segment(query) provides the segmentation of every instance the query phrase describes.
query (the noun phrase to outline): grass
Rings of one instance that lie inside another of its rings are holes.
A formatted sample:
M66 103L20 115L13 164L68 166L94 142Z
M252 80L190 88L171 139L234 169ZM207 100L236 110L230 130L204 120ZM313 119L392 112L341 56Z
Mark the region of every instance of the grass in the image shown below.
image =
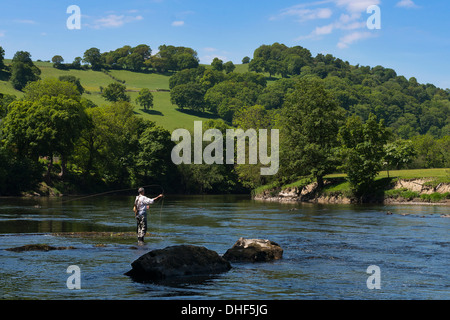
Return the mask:
M153 121L157 124L170 131L179 128L193 129L193 125L194 121L205 121L211 119L218 118L209 113L184 111L179 109L170 102L170 92L166 91L157 91L158 89L169 90L169 83L170 75L166 75L150 73L140 73L123 70L110 70L107 75L103 71L81 70L61 70L54 68L52 63L39 61L33 63L41 69L41 79L58 78L63 75L72 75L80 79L82 85L86 91L82 96L92 101L99 106L110 104L101 96L100 87L105 87L109 84L115 82L111 76L124 81L133 106L136 114L141 116L146 119ZM147 88L153 91L154 101L154 107L146 111L134 102L141 88ZM14 89L8 81L0 80L0 93L15 95L18 98L23 97L23 92ZM246 72L248 69L248 65L236 65L236 72ZM5 60L5 64L9 64L11 60Z
M371 194L377 196L381 196L393 198L401 198L409 200L419 198L424 201L437 202L446 199L450 199L450 194L444 193L420 194L405 188L401 189L391 189L394 182L399 179L431 179L423 184L434 187L441 183L450 183L450 169L446 168L436 168L434 169L417 169L393 170L389 172L389 178L386 171L380 172L374 182ZM341 195L345 197L351 197L352 193L350 183L345 179L346 175L342 173L336 173L325 176L324 179L330 181L320 192L324 195ZM267 191L271 192L275 194L284 189L295 186L299 187L304 186L312 182L311 178L304 178L292 183L281 187L275 183L265 185L253 190L253 194L257 195Z

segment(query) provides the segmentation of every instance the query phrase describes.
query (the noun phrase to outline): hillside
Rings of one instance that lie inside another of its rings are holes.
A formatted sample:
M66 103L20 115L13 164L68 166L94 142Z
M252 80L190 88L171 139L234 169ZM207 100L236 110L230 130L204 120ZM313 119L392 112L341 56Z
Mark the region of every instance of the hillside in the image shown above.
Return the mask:
M109 71L110 76L101 71L83 70L61 70L54 68L52 63L46 62L34 62L41 70L41 79L52 78L57 78L63 75L72 75L80 79L82 85L86 91L83 96L98 105L103 105L109 103L101 96L100 87L105 87L109 84L115 81L111 76L124 81L126 86L136 113L147 119L154 121L159 125L171 131L177 128L192 128L193 121L214 118L216 117L207 113L202 114L200 113L196 114L188 111L183 112L170 102L169 81L170 75L166 75L151 73L141 73L124 70L113 70ZM154 101L154 105L153 109L146 111L135 103L138 91L143 88L147 88L153 91ZM0 93L9 94L19 97L23 96L22 92L14 89L8 81L0 80ZM247 68L246 64L236 67L236 72L245 72ZM5 60L6 64L10 64L10 60ZM157 91L159 88L168 91Z

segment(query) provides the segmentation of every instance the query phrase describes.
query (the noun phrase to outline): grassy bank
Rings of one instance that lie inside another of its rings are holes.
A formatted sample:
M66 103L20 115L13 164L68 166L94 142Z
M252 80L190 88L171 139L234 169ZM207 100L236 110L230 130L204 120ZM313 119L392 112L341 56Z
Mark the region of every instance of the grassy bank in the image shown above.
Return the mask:
M370 194L368 197L371 201L387 201L391 200L406 201L438 202L450 199L450 169L446 168L439 168L435 169L413 169L403 170L383 171L379 173L372 186ZM274 184L265 185L253 190L253 194L256 198L269 197L277 198L282 197L287 195L295 198L295 192L299 192L307 188L314 189L314 179L307 177L290 184L281 186ZM325 186L320 190L315 190L315 198L329 199L330 198L352 199L353 196L350 184L346 179L346 174L330 174L325 177Z

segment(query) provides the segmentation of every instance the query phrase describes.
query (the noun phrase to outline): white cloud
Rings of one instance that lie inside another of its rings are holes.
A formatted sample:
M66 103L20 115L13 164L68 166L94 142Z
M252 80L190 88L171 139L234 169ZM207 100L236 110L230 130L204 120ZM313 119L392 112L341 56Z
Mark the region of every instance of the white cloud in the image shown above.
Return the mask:
M13 20L13 22L23 24L36 24L36 21L27 19L16 19L18 20Z
M313 30L309 34L298 37L296 40L305 40L303 39L318 40L336 33L340 37L337 44L338 48L346 48L353 43L373 36L373 34L366 29L367 25L366 21L367 17L367 8L373 5L378 5L382 2L379 0L324 0L320 1L314 1L300 4L283 9L276 15L270 17L270 20L276 20L289 17L298 20L299 22L328 19L332 18L326 25L313 26ZM412 2L412 0L401 0L401 2Z
M96 20L95 20L93 25L89 25L94 29L109 28L117 28L122 26L127 23L131 23L131 22L143 20L143 17L139 15L135 16L131 16L119 15L111 14L107 16Z
M339 41L337 45L337 47L342 49L347 47L351 44L355 42L360 40L369 38L373 36L374 35L370 32L361 32L357 31L347 35L339 39Z
M279 19L283 17L290 16L296 17L299 21L304 22L302 21L321 19L326 19L330 18L332 14L332 10L329 8L323 8L307 9L300 5L296 5L298 6L293 6L282 10L280 14L271 17L270 20L274 20Z
M229 59L225 56L221 55L204 55L200 57L200 60L202 64L211 64L211 63L215 57L216 59L216 57L224 62L227 62L228 60Z
M186 22L179 20L181 21L173 21L171 25L175 27L179 27L184 25L185 23Z
M365 11L369 6L374 5L378 5L380 4L380 0L334 0L335 4L340 7L344 7L348 12L353 13L360 13L365 12Z
M415 8L419 7L411 0L403 0L399 1L396 5L398 7Z

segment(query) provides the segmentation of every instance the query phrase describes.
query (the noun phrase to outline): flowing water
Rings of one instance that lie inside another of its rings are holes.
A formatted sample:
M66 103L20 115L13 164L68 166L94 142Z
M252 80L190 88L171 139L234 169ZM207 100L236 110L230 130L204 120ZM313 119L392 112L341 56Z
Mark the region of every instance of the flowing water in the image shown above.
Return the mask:
M163 203L153 204L149 218L149 231L152 235L146 238L145 246L137 246L135 237L104 236L100 238L83 236L71 237L60 234L67 232L101 232L107 233L128 232L132 235L136 228L132 210L133 197L115 196L75 200L43 198L0 198L0 298L7 299L274 299L450 299L450 277L449 273L450 249L450 219L441 216L449 213L449 206L413 205L345 205L283 204L254 201L242 196L168 196ZM178 244L201 245L222 254L235 243L239 237L269 239L278 243L284 250L283 259L267 263L235 263L230 271L200 281L166 284L138 283L123 274L131 269L131 262L151 250ZM74 246L73 250L13 252L5 249L28 244L46 244L52 246ZM66 269L72 265L79 266L81 276L79 290L69 290L66 283L71 274ZM367 282L373 275L366 270L371 265L379 266L379 289L369 289Z

